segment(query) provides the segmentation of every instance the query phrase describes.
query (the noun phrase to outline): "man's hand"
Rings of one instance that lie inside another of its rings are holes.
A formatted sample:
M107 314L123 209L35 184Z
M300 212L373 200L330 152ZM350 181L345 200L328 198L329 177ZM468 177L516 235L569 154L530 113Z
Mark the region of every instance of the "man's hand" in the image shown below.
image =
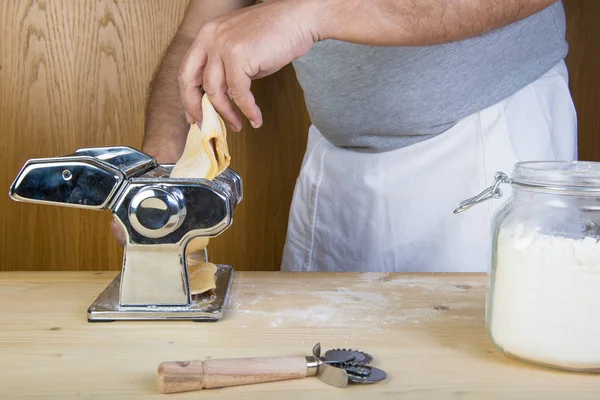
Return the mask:
M181 97L188 122L201 121L201 100L203 89L224 120L237 131L241 128L241 119L233 107L232 100L256 129L262 124L262 116L250 90L251 80L272 74L293 60L307 53L316 40L332 39L370 45L395 46L419 46L439 44L477 36L525 18L556 2L557 0L381 0L272 0L265 3L224 15L205 24L182 61L179 80Z
M228 12L254 4L254 0L190 0L185 14L154 76L149 89L149 95L146 107L145 133L142 147L142 151L156 158L159 163L176 163L183 152L187 135L189 129L180 100L177 76L180 62L202 26L205 22ZM126 236L117 221L112 221L111 229L118 243L123 246Z
M261 4L234 12L207 22L202 28L182 61L180 72L180 87L182 102L188 114L188 122L202 121L201 109L202 89L206 92L215 108L226 122L237 132L242 128L242 122L231 101L232 99L255 128L262 125L262 115L250 90L251 80L270 75L308 52L315 40L311 16L317 11L312 2L280 0Z
M153 156L161 163L175 163L182 154L189 128L180 99L177 78L180 63L204 23L226 13L254 4L254 0L190 0L185 14L172 41L167 50L151 82L146 109L146 120L143 151Z

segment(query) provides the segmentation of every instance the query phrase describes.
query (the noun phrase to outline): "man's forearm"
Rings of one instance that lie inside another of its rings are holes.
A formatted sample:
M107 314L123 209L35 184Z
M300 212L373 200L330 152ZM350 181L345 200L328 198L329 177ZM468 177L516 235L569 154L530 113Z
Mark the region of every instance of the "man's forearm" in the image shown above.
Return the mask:
M370 1L358 0L316 0L314 6L321 9L314 14L317 18L313 33L315 40L334 39L356 43L372 45L403 46L419 46L439 44L477 36L513 23L536 13L558 0L374 0Z
M143 150L157 158L160 163L173 163L177 161L183 150L189 125L186 121L183 108L180 101L177 79L177 75L180 61L193 41L193 36L177 34L172 41L163 58L160 65L156 71L150 86L148 99L146 107L146 117Z
M153 156L161 163L175 163L179 158L184 150L189 124L186 120L180 98L178 82L179 65L201 27L205 22L218 16L252 4L253 0L190 0L186 14L177 32L154 75L150 86L146 109L145 135L143 145L143 151Z
M160 163L173 163L177 161L183 150L189 125L186 121L183 108L180 101L177 79L179 64L194 39L192 35L178 33L173 39L156 71L150 86L146 109L146 117L143 150L157 158Z

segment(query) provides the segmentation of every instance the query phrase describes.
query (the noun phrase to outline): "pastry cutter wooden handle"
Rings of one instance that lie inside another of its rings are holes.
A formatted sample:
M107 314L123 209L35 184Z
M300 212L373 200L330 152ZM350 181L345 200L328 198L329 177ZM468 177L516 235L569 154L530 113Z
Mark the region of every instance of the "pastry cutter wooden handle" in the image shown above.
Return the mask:
M343 388L347 386L349 381L357 383L376 383L388 377L384 371L368 365L372 360L372 356L359 350L345 349L334 349L327 351L322 357L320 344L316 344L313 348L313 356L308 356L244 358L230 359L210 359L202 361L162 362L158 370L158 388L163 393L172 393L276 381L303 378L309 376L317 376L324 382L332 386Z
M345 387L349 381L345 370L320 363L318 359L312 356L293 356L291 357L270 357L223 359L211 359L200 361L166 362L161 363L158 370L158 386L161 393L172 393L260 383L303 378L309 376L319 375L321 379L334 386Z

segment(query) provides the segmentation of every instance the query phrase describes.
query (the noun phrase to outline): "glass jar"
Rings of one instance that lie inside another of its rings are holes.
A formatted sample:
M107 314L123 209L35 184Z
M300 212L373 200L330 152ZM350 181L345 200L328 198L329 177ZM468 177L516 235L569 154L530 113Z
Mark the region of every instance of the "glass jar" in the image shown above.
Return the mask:
M600 372L600 291L600 163L584 162L525 162L516 164L511 177L497 172L495 184L479 195L462 203L457 213L487 199L502 197L500 186L504 183L512 185L512 196L494 215L492 261L486 308L486 324L489 337L495 346L506 355L547 367L586 372Z

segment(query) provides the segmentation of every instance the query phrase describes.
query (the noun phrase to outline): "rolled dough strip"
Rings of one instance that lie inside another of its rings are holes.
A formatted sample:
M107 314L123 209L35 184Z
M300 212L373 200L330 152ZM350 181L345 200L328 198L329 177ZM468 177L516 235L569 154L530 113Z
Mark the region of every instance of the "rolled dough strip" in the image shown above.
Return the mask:
M226 139L226 126L206 95L204 95L202 101L203 120L200 127L195 124L191 124L184 151L180 159L173 168L170 177L175 178L201 178L212 180L227 169L230 163L230 156ZM210 239L203 237L197 237L188 244L186 251L186 256L188 263L188 273L191 295L199 294L215 288L215 273L217 269L214 264L204 262L204 251Z
M197 264L188 263L188 277L190 284L191 295L203 293L216 288L215 274L218 268L214 264L207 262L201 262Z

